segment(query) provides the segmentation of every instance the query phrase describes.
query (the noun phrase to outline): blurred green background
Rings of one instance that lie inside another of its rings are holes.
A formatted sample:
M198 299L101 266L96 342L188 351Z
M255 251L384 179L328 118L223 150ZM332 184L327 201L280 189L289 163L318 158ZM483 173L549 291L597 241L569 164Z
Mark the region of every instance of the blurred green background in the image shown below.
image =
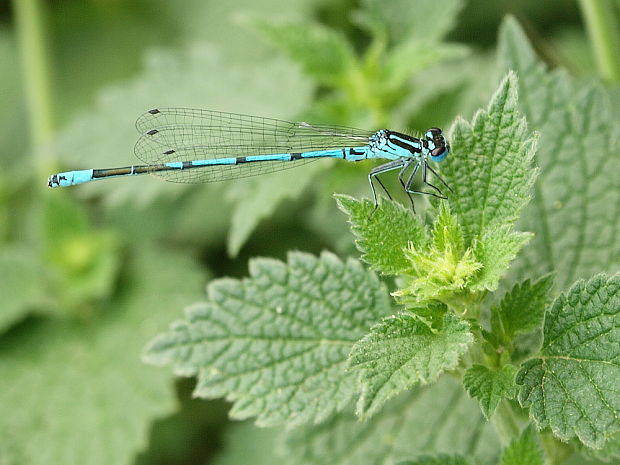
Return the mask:
M141 364L139 356L145 343L181 314L184 307L203 298L205 284L215 276L244 276L249 256L283 257L292 248L316 253L326 248L342 255L355 255L352 237L331 196L334 191L369 196L366 175L370 165L322 162L266 177L212 185L175 185L147 176L54 190L46 189L46 177L59 170L115 167L133 163L134 119L145 110L160 106L182 106L364 127L422 130L429 126L448 127L458 114L466 118L487 101L497 79L494 55L498 24L507 13L515 14L543 59L584 78L597 72L576 1L435 1L432 8L445 9L445 23L426 24L417 9L430 2L325 0L49 0L16 0L0 2L0 300L0 464L37 463L105 463L176 464L243 463L242 450L258 461L260 445L269 444L269 431L242 436L226 419L226 403L190 400L192 380L176 381L168 371ZM405 13L390 16L391 8Z

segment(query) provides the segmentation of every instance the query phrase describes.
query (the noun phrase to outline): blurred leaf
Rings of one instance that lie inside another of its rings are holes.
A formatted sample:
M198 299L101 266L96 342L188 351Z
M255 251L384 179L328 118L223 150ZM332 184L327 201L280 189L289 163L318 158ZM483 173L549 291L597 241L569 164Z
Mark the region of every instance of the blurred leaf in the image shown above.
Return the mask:
M519 438L515 438L504 451L499 465L543 465L543 452L536 440L536 430L530 424L523 432Z
M319 258L298 252L289 254L287 263L271 259L255 259L250 262L250 277L242 280L224 279L211 282L208 288L208 301L188 308L185 320L173 323L169 331L160 335L149 344L145 356L150 363L172 364L176 373L183 376L198 375L198 384L193 395L206 398L225 397L234 403L230 416L241 420L257 415L256 423L262 426L284 424L297 425L309 422L320 422L349 404L356 393L355 375L345 371L347 356L353 345L375 322L390 312L390 302L386 290L373 273L364 270L359 263L351 259L344 263L326 251Z
M462 0L395 0L388 2L380 0L362 0L362 8L358 13L363 23L370 25L374 31L386 33L396 41L406 40L412 37L430 41L437 41L445 36L447 32L451 30L464 3Z
M134 120L146 110L159 106L217 109L278 117L298 113L307 103L311 89L309 83L286 62L269 60L253 65L232 63L226 60L220 51L210 46L196 44L181 52L153 51L147 57L145 69L140 75L120 85L108 87L101 92L94 108L78 117L59 135L54 149L66 164L73 168L125 166L133 161L131 152L138 135L134 127ZM146 177L131 179L111 180L93 183L75 188L83 195L103 194L108 203L121 203L148 204L159 194L175 195L189 186L154 181Z
M44 306L46 301L46 296L43 290L42 284L45 274L45 270L41 265L38 255L29 247L24 244L17 244L0 249L0 296L2 296L2 303L0 307L0 334L23 317L35 307Z
M258 21L254 24L264 35L270 39L289 56L291 60L299 64L307 75L314 78L320 83L331 85L342 85L349 80L351 75L355 73L358 67L356 55L352 47L344 36L339 32L316 23L300 22L278 23L274 22Z
M195 296L200 288L200 273L191 262L159 249L155 254L134 248L135 256L127 270L128 278L121 296L109 303L91 321L59 320L33 321L0 338L0 429L0 450L6 447L17 450L22 462L34 465L55 463L106 464L130 464L138 450L144 447L151 421L175 409L168 375L140 364L139 353L144 343L181 303Z
M540 142L536 160L542 172L536 183L534 201L525 211L519 227L535 233L535 238L519 259L514 275L519 279L556 271L555 285L562 290L578 278L587 277L601 271L615 272L620 266L620 175L620 126L612 114L606 91L591 82L586 84L570 77L562 70L549 71L537 57L520 27L514 19L508 18L500 29L499 60L506 69L514 69L519 75L520 107L533 127L540 131Z
M502 81L486 110L477 111L471 124L461 119L457 120L452 129L452 152L442 167L442 173L455 192L450 195L450 204L464 230L467 245L499 225L509 225L517 219L520 211L530 199L532 186L536 176L536 170L530 167L535 148L535 140L528 133L525 118L517 111L517 78L512 72Z
M490 463L499 453L499 444L492 427L484 419L476 403L467 397L460 384L445 375L435 385L418 388L391 401L379 412L367 421L361 422L351 414L338 414L319 426L297 428L290 433L285 446L286 457L298 465L311 465L336 463L340 465L371 465L393 463L423 454L436 453L460 453L472 456L484 463Z
M424 245L428 241L424 225L417 216L397 202L384 200L375 208L372 202L366 199L360 201L352 197L344 195L335 195L338 206L349 218L351 229L356 238L356 245L362 253L362 259L375 270L384 274L395 275L405 273L411 266L404 253L409 243Z
M468 51L467 47L459 44L451 44L435 43L424 40L415 39L402 43L395 47L388 55L383 71L384 75L384 85L389 88L395 88L400 86L410 79L413 74L426 69L431 66L441 62L462 58L467 55Z
M487 420L491 417L500 401L507 398L512 399L516 396L517 388L515 383L516 367L512 365L506 365L498 370L493 370L483 365L475 364L465 371L463 378L463 384L469 395L479 401L482 412Z
M619 350L620 346L620 274L609 276L599 274L587 281L580 280L573 285L566 294L560 294L545 315L544 340L539 356L524 363L517 376L517 382L520 386L519 400L522 406L530 408L530 415L539 429L550 428L554 435L565 442L576 436L586 446L599 449L616 433L620 431L620 392L617 388L620 384Z
M460 357L474 340L467 323L451 313L446 313L440 330L435 331L415 316L403 312L386 318L380 323L371 328L369 333L354 345L350 353L349 366L360 373L360 383L362 387L362 394L357 405L357 413L364 419L378 412L384 403L401 392L419 384L426 384L435 381L442 372L452 369L458 364Z

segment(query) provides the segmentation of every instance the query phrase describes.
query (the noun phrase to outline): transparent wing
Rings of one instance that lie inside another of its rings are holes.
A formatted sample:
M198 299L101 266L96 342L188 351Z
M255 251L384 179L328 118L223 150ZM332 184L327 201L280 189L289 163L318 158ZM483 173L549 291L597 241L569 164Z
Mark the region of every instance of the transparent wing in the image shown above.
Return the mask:
M245 115L202 110L175 108L150 110L138 118L135 125L141 136L135 147L135 155L147 164L155 164L179 161L205 160L241 156L276 154L333 149L366 145L372 132L341 126L313 125ZM316 159L301 159L290 162L256 162L237 165L218 165L179 171L159 172L155 173L170 181L191 183L220 181L263 174L299 166Z

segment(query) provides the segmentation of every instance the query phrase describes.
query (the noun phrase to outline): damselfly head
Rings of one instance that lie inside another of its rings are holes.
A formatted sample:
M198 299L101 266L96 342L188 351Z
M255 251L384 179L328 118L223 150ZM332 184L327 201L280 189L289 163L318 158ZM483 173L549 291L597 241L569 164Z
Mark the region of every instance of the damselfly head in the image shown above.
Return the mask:
M427 130L426 135L425 135L429 142L429 148L431 148L430 156L433 161L439 162L446 158L449 153L450 149L449 143L445 139L443 135L442 130L438 128L431 128Z

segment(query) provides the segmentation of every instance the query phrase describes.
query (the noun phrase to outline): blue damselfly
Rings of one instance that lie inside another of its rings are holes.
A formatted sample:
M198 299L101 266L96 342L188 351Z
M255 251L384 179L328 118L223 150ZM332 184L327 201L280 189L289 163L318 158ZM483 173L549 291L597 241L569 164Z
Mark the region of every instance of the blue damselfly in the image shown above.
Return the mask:
M390 196L378 175L390 171L399 171L398 178L406 194L422 194L445 198L440 189L429 182L429 172L450 189L428 162L441 162L447 157L450 147L439 128L429 128L421 138L385 129L372 132L341 126L316 125L303 122L290 122L274 119L215 111L179 108L161 108L148 111L138 118L135 125L141 136L135 145L134 154L146 164L118 168L69 171L51 175L48 180L48 187L64 187L106 178L152 174L173 182L188 183L215 182L263 174L301 165L320 158L338 158L350 161L359 161L369 159L385 159L390 161L371 170L368 176L376 206L378 197L372 180L376 180ZM435 191L429 192L413 189L414 176L422 169L422 182Z

